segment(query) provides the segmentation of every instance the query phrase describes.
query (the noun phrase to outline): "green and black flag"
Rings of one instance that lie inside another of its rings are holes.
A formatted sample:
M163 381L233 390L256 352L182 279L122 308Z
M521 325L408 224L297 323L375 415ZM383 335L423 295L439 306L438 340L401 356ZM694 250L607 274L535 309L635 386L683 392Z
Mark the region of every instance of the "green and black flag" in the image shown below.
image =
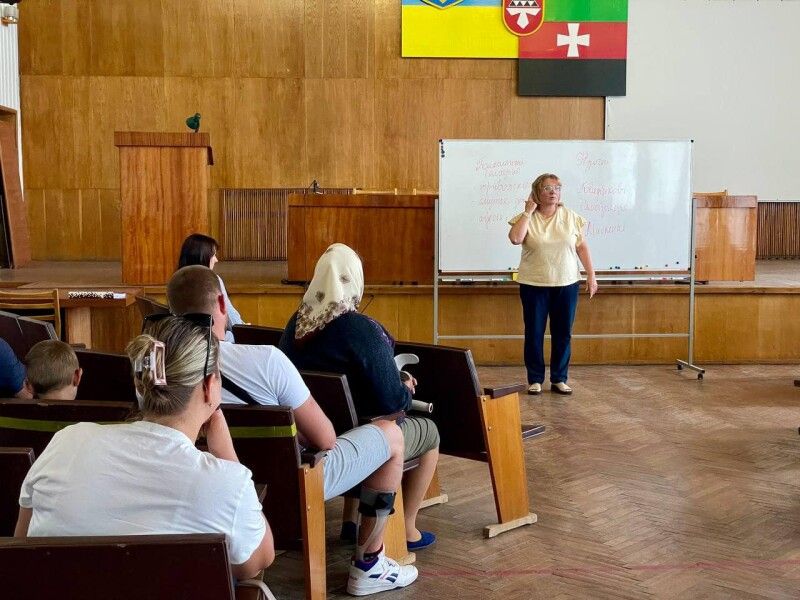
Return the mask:
M627 0L536 0L544 6L542 23L534 33L519 37L518 94L525 96L624 96L626 92L627 22Z

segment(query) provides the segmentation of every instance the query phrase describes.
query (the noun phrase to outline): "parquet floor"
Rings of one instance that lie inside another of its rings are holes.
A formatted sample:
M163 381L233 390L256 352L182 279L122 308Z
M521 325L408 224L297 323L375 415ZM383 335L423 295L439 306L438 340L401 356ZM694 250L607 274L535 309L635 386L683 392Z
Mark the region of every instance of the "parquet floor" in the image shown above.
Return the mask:
M573 367L570 382L576 393L568 399L550 393L521 399L523 422L542 422L549 427L544 436L525 442L531 508L540 522L484 541L481 527L496 520L487 465L443 456L440 465L441 482L451 501L423 510L420 527L437 532L437 545L416 555L421 579L406 590L381 593L382 600L451 598L546 599L662 598L701 599L800 598L800 389L792 384L800 374L800 366L710 366L704 381L666 366ZM350 549L337 541L340 502L328 503L328 560L329 598L343 598ZM299 553L287 553L277 559L266 578L278 598L303 598ZM524 380L524 370L514 367L479 368L483 385Z

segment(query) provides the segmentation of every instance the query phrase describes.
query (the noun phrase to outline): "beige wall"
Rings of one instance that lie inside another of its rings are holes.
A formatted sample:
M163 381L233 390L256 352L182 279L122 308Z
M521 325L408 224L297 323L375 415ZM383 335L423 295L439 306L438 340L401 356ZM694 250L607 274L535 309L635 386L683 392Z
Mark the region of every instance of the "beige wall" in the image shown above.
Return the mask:
M202 113L202 131L210 131L216 163L211 170L210 203L212 234L217 234L217 188L307 186L313 178L326 186L436 190L438 178L435 145L439 138L548 138L601 139L604 109L603 98L521 98L516 95L516 61L400 59L400 0L27 0L22 4L19 30L25 188L29 209L34 259L119 259L118 153L112 142L114 130L183 131L185 116Z

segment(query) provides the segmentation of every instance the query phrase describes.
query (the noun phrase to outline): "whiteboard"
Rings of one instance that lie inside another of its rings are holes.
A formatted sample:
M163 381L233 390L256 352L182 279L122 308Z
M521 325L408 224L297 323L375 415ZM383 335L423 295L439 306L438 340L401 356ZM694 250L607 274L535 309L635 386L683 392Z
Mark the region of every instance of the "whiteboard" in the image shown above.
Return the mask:
M691 141L629 141L441 140L439 151L438 269L440 273L517 271L522 248L510 244L508 220L523 210L533 179L543 172L558 174L562 184L562 203L587 218L586 236L596 271L687 271L690 266L691 206Z
M712 192L727 189L731 195L757 195L760 201L800 201L800 121L798 117L800 40L796 30L800 21L800 1L708 0L669 1L661 0L629 0L627 96L606 100L606 139L693 139L693 192Z

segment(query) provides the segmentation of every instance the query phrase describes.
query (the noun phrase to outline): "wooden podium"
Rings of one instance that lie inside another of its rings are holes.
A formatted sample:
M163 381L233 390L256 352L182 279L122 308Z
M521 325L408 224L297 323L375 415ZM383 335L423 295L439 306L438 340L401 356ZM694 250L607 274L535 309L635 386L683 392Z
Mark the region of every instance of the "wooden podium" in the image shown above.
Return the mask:
M213 164L209 133L114 132L114 144L119 147L122 239L122 280L126 285L164 284L175 270L181 245L186 236L192 233L208 233L207 193L208 183L208 166Z
M387 284L432 284L434 265L434 209L436 196L430 195L344 194L291 194L288 200L288 236L287 259L288 279L292 281L311 281L317 260L329 245L336 242L347 244L359 254L363 262L364 276L366 285Z
M698 194L695 198L696 213L696 281L753 281L755 277L757 214L757 197L753 196L702 195Z

